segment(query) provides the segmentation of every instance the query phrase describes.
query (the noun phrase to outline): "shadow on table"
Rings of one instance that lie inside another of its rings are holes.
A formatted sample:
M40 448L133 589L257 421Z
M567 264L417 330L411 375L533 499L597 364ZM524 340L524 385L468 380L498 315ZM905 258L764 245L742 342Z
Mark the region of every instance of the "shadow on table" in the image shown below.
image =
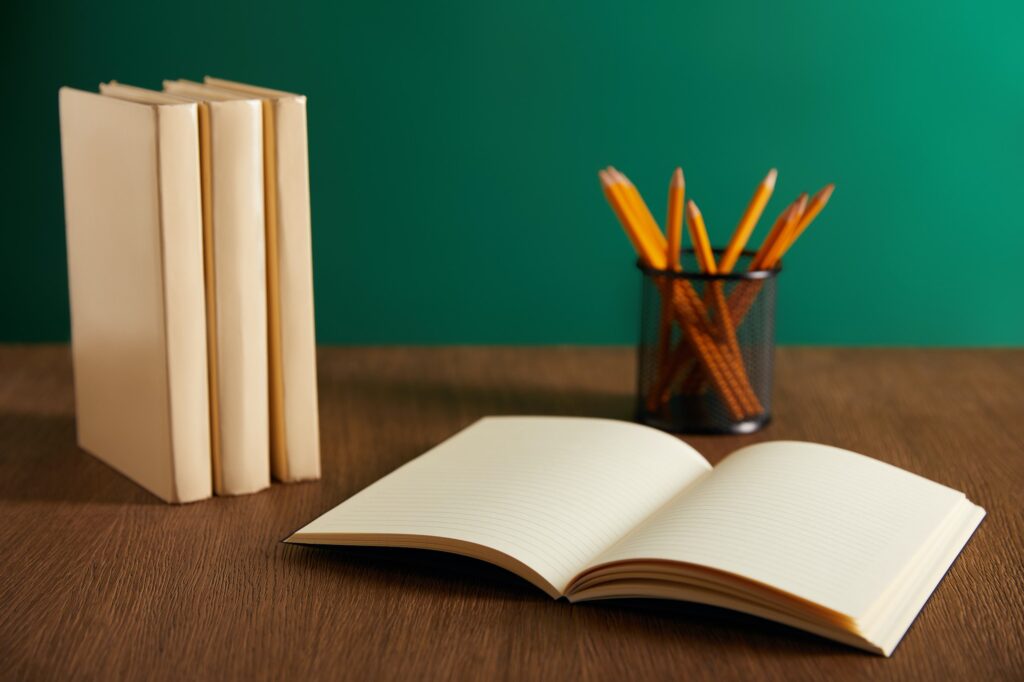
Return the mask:
M446 608L455 604L486 608L486 604L517 603L545 624L572 618L572 627L586 629L588 637L636 640L641 637L647 644L670 646L684 640L687 647L722 654L732 649L795 656L816 655L870 657L865 653L797 629L752 616L712 606L661 599L605 600L572 605L563 600L554 601L526 580L495 566L475 559L429 550L386 548L283 545L283 559L299 572L317 574L306 578L321 584L332 581L348 590L365 590L376 594L393 592L405 599L416 599L427 608Z
M151 505L163 505L162 501L115 470L78 447L73 416L64 414L2 413L0 417L0 501L47 501L81 503Z

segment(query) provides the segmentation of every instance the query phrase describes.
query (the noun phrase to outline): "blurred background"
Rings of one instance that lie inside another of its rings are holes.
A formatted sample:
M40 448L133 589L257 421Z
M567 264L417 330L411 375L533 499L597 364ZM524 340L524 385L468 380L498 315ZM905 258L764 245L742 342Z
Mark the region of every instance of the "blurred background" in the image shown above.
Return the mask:
M3 108L5 216L0 251L0 341L63 341L69 333L57 101L62 84L92 90L104 79L159 89L161 79L214 75L308 94L317 333L321 344L598 344L635 342L639 329L639 279L631 249L601 194L596 171L611 163L632 177L660 219L672 170L680 164L717 245L726 242L754 188L771 166L780 170L776 192L753 239L759 241L778 212L801 191L814 192L830 181L838 184L833 200L786 259L779 289L778 341L791 344L978 346L1024 344L1024 218L1024 2L825 3L808 1L679 3L521 2L149 3L120 1L21 3L6 6L2 41L7 103Z

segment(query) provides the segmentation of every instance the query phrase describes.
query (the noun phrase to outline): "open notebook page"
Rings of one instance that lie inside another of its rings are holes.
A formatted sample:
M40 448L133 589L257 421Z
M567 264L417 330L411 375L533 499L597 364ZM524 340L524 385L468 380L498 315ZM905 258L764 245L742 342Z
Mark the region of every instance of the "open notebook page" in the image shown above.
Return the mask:
M596 560L594 566L608 562L645 558L686 562L734 573L798 596L853 618L861 617L915 558L964 500L964 494L876 460L833 447L799 442L774 442L748 446L728 456L714 470Z
M541 588L557 596L578 571L711 467L696 451L672 437L650 428L613 420L552 417L487 417L368 487L298 531L289 542L326 542L325 536L340 536L339 545L355 536L412 535L427 538L449 538L492 548L525 564L550 584Z

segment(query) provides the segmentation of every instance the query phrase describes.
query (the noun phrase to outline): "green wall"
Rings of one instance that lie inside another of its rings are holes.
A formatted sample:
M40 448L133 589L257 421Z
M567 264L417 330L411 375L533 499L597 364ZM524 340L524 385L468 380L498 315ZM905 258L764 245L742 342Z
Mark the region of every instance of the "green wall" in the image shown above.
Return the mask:
M660 215L672 167L681 164L717 243L726 239L756 183L772 165L781 171L770 217L800 192L837 182L833 201L790 256L780 283L779 340L788 344L1024 345L1024 219L1024 2L768 3L477 2L235 3L176 2L163 5L119 0L105 3L23 3L5 10L2 46L5 79L3 187L6 195L0 262L0 340L62 340L68 333L56 89L65 84L89 89L106 78L155 88L162 78L200 78L205 73L305 92L309 101L318 337L325 343L617 343L635 340L639 289L629 246L601 197L595 171L610 163L630 174Z

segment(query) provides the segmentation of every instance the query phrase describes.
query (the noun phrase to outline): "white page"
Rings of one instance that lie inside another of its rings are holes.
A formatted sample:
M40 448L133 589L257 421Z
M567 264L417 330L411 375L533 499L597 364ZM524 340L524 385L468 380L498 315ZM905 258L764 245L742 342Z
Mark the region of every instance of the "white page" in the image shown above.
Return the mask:
M303 542L303 536L331 534L346 536L396 534L449 538L493 548L529 566L560 592L578 571L711 467L696 451L675 438L651 428L614 420L552 417L489 417L480 421L350 498L297 532L290 540Z
M887 464L837 448L800 442L773 442L746 447L727 457L710 475L703 478L598 559L595 565L614 561L647 558L686 562L730 572L775 587L854 618L864 614L960 503L964 494Z

